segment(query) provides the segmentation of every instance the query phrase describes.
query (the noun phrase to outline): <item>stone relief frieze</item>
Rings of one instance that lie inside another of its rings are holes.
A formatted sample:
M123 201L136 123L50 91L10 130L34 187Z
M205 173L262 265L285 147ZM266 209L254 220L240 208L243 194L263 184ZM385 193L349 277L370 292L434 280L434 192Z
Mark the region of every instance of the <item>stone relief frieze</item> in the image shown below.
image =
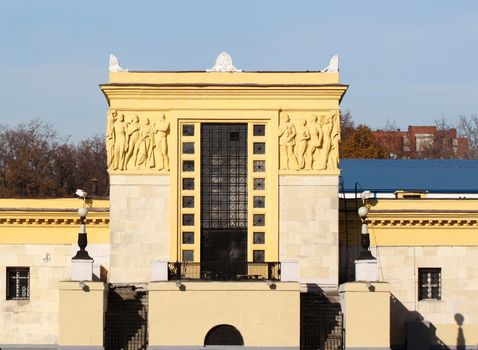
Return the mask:
M339 114L336 112L327 114L313 115L306 117L296 117L292 122L289 114L282 114L280 118L278 137L279 137L279 162L280 170L311 171L338 170L338 155L340 139L340 133Z
M106 137L107 157L108 169L115 171L146 170L169 171L168 138L170 131L170 124L166 119L165 114L161 114L159 118L152 122L148 116L140 116L136 114L126 115L115 110L110 110L108 117Z

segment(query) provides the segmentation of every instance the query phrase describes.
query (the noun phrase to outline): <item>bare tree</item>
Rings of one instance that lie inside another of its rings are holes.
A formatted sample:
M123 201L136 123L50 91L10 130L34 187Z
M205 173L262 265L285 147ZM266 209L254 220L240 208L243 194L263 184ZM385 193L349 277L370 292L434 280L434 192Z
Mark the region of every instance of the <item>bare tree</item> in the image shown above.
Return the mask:
M459 135L468 139L469 151L469 158L474 159L478 159L478 114L475 113L469 116L461 115L458 117L457 130Z
M37 119L26 124L22 123L14 127L0 126L0 197L29 197L33 198L46 197L72 196L76 188L92 189L92 180L96 180L99 195L108 195L108 177L106 169L106 152L104 139L99 136L84 140L77 145L70 143L65 139L60 138L51 126Z

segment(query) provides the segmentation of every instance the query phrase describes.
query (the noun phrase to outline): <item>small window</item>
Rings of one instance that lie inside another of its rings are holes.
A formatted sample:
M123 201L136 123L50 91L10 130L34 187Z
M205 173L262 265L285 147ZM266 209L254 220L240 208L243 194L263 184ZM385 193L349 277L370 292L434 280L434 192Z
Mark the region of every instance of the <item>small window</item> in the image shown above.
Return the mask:
M265 208L265 196L254 196L253 199L253 207L256 208Z
M253 128L253 135L256 136L265 136L265 125L254 125Z
M263 178L254 178L253 183L253 189L256 190L265 190L265 179Z
M265 226L265 215L263 214L254 214L253 217L253 226Z
M183 184L182 189L185 190L194 190L194 178L184 178L183 180Z
M253 153L256 154L265 154L265 147L266 147L264 142L254 142L253 145Z
M194 214L183 214L182 217L182 222L183 226L194 226Z
M183 262L193 262L194 260L194 251L192 250L183 250Z
M182 243L185 244L194 244L194 232L183 232L182 237Z
M254 232L253 237L253 243L256 244L264 244L265 242L265 233L263 232Z
M253 171L256 172L265 172L265 161L263 160L256 160L254 161L253 162Z
M182 207L185 208L194 208L194 196L183 196L182 201Z
M185 154L194 154L195 151L194 144L193 142L183 142L182 147L182 152Z
M194 171L194 161L192 160L186 160L184 161L183 162L183 169L181 169L185 172L190 172Z
M194 136L194 125L192 124L184 124L183 127L183 136Z
M29 267L7 267L6 271L7 276L6 297L7 300L29 300L30 286L30 280Z
M263 250L254 250L253 253L253 262L257 263L261 263L265 261L265 251Z
M419 300L441 300L441 268L419 268L418 271L418 296Z

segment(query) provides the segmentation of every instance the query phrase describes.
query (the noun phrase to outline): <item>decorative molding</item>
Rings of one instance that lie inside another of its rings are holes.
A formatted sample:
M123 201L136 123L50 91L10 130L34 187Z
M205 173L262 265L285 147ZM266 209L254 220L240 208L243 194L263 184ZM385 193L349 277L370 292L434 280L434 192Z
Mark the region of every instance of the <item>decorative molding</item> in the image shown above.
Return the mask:
M116 56L112 54L110 54L109 61L109 72L128 72L128 70L127 69L123 69L119 64L118 60Z
M226 52L221 52L217 58L216 59L215 66L210 69L206 69L206 72L242 72L242 70L236 68L233 64L231 56Z
M462 219L458 218L442 219L397 219L386 218L382 219L368 219L370 229L371 228L378 227L401 228L414 228L412 227L421 228L432 227L436 228L443 227L455 227L474 228L478 228L478 219Z
M334 54L336 55L332 56L327 67L320 71L321 72L330 72L328 73L338 72L339 70L339 58L338 54Z
M79 218L49 218L27 217L20 217L16 216L14 217L0 217L0 225L56 225L75 226L79 226L80 222ZM88 225L92 225L96 226L103 225L109 225L111 219L104 217L99 218L87 218L86 223Z

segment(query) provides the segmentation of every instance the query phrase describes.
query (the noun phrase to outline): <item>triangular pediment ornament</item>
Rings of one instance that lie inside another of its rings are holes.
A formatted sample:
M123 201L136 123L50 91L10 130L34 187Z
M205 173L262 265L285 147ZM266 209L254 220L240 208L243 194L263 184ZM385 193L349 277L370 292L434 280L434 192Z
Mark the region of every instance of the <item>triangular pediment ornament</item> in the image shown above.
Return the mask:
M214 66L210 69L206 69L206 72L242 72L242 70L236 68L233 64L231 56L226 52L221 52L217 58Z

